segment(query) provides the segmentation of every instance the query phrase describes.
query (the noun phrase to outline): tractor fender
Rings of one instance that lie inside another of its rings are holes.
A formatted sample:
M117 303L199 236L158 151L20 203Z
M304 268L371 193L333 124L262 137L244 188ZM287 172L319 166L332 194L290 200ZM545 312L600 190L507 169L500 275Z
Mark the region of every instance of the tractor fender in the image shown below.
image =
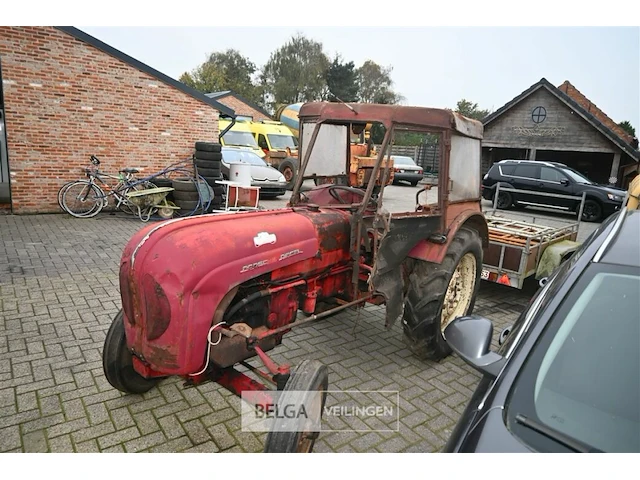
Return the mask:
M472 228L478 232L482 240L483 247L487 247L489 240L488 226L483 212L473 211L464 211L454 218L444 235L447 240L443 243L438 243L425 239L418 242L409 252L407 256L416 259L436 263L441 263L444 258L449 247L458 230L463 227Z

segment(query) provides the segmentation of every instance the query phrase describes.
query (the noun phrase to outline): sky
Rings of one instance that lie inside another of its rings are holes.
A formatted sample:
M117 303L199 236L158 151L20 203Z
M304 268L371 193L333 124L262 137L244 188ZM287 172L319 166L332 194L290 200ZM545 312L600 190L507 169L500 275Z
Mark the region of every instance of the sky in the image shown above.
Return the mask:
M557 87L567 79L616 122L627 120L640 132L640 27L368 27L364 26L348 27L246 27L226 26L162 27L156 26L138 27L76 26L82 30L131 56L176 79L185 71L190 71L206 60L209 53L234 48L261 68L268 60L270 55L298 32L321 43L330 58L339 53L345 61L354 61L357 67L369 58L381 65L391 67L395 90L406 98L403 104L454 109L458 100L464 98L479 104L480 108L497 109L544 77Z

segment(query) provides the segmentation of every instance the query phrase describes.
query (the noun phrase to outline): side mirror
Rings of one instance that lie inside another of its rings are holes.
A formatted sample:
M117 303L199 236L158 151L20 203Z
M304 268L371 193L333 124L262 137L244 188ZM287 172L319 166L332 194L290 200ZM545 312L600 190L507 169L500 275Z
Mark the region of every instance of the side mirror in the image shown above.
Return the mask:
M445 339L454 352L458 355L468 364L485 375L488 375L494 378L499 374L506 361L504 357L490 350L493 331L493 325L491 321L483 317L476 315L455 318L445 329L444 334Z
M562 179L561 181L560 179L560 184L565 185L563 186L567 186L569 185L569 181L566 179Z

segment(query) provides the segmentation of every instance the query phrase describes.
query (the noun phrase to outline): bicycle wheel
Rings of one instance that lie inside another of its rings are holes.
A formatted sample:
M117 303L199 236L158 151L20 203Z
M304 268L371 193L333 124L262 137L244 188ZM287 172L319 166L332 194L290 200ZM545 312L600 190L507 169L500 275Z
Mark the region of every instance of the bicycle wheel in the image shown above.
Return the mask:
M89 218L98 214L102 209L104 205L103 199L104 195L103 191L97 186L87 181L77 181L68 186L62 194L62 207L71 215L78 218Z
M57 197L59 207L64 211L66 212L66 210L63 205L62 203L62 199L65 189L77 181L71 181L66 183L59 189Z

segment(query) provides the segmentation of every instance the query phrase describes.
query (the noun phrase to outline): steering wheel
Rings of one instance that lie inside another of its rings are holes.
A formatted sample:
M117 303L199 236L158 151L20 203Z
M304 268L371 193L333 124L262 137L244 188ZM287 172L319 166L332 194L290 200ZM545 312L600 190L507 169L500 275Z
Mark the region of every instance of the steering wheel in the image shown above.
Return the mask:
M364 198L366 192L360 189L348 186L342 185L332 185L327 188L329 194L335 199L342 204L349 204L340 194L339 196L338 190L342 190L347 192L354 193ZM375 208L377 205L374 199L372 198L369 203Z

